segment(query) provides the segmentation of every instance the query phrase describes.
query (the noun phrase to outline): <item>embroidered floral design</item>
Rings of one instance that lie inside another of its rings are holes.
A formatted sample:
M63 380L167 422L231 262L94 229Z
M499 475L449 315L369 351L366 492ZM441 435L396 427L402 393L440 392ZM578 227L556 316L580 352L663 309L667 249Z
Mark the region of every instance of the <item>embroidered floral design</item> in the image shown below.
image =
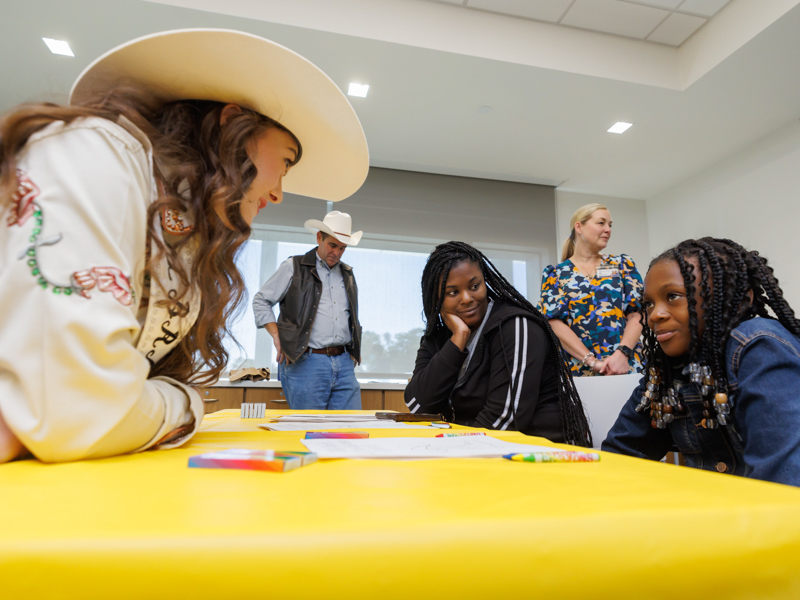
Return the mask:
M73 273L70 283L58 283L47 277L42 271L38 254L41 247L55 245L64 237L59 233L48 238L39 239L43 229L43 211L35 201L40 191L23 170L17 170L18 188L12 198L11 213L7 220L8 227L15 225L21 226L32 217L36 220L28 240L30 244L17 256L21 260L25 260L38 284L43 289L51 288L54 294L70 295L74 292L89 299L88 290L97 287L100 291L109 292L122 304L126 306L132 304L134 295L127 277L116 267L97 267Z
M128 278L117 267L95 267L73 273L72 280L79 294L86 298L90 298L88 291L96 287L100 292L110 292L117 301L126 306L132 305L133 295Z
M29 218L35 214L36 208L34 201L39 193L38 187L29 179L24 171L18 169L16 173L18 181L18 187L16 191L12 196L11 209L7 222L7 226L19 225L23 225ZM39 219L39 226L41 223L41 219Z
M188 215L176 209L171 209L165 208L162 212L162 226L164 230L171 234L181 236L190 234L193 230L193 225L188 223L189 220Z
M26 260L33 276L37 278L37 282L44 290L51 286L54 293L69 295L73 292L72 286L53 283L42 273L38 258L38 249L43 246L54 245L63 238L60 233L49 238L39 239L43 226L43 212L35 200L39 193L39 189L23 170L17 170L18 187L12 198L11 213L6 221L8 226L16 225L21 226L32 217L36 220L28 241L31 243L19 254L18 258Z

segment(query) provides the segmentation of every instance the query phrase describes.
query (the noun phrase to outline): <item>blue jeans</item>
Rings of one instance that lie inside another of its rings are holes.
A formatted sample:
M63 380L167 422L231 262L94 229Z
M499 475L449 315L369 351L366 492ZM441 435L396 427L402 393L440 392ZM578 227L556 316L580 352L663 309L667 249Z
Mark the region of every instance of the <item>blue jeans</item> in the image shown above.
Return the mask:
M354 362L348 352L335 356L330 356L305 352L294 364L279 364L279 376L285 397L291 409L336 410L361 410L360 387L354 372Z

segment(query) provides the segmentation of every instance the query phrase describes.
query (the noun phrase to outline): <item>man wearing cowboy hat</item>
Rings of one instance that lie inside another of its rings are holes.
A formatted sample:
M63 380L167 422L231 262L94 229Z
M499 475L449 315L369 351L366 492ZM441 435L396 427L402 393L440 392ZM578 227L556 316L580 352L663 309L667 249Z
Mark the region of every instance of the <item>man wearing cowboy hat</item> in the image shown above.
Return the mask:
M257 327L264 327L273 338L284 395L292 409L340 410L361 408L360 388L354 373L355 364L360 363L361 327L358 320L357 286L351 267L341 262L341 257L348 245L357 246L363 231L351 233L351 216L346 213L331 211L320 221L312 219L305 222L306 229L316 233L317 247L304 255L293 256L282 263L252 300ZM280 303L280 315L276 321L272 306Z

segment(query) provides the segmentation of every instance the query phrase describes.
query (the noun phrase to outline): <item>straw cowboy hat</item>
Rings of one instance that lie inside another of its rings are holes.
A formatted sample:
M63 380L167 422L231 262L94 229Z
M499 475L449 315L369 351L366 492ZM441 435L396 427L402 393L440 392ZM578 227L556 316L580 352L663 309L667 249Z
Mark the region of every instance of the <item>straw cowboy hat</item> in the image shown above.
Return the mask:
M312 219L306 221L304 225L307 230L313 232L318 230L328 234L334 237L342 243L349 246L357 246L362 236L363 231L351 232L352 223L351 216L347 213L336 211L331 211L325 215L323 221Z
M210 100L236 104L256 111L280 123L295 135L303 147L302 159L283 180L283 191L338 202L353 194L365 180L369 165L368 148L360 122L346 97L334 82L311 62L286 47L249 33L220 29L186 29L162 32L135 39L112 49L94 61L79 76L71 89L70 100L73 104L122 84L139 86L164 102L179 100Z

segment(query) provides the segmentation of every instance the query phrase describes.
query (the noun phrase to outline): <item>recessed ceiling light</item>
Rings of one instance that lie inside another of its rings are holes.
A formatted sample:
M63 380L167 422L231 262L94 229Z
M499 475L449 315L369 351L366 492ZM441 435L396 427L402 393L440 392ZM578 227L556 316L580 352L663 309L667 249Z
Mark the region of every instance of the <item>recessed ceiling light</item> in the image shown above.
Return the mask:
M369 84L360 84L351 82L349 85L348 95L352 96L361 97L366 97L369 89Z
M74 57L74 55L69 45L66 41L47 38L42 38L52 53L55 54L67 56Z
M607 131L611 133L621 134L628 130L632 125L631 123L621 122L617 122L610 128Z

